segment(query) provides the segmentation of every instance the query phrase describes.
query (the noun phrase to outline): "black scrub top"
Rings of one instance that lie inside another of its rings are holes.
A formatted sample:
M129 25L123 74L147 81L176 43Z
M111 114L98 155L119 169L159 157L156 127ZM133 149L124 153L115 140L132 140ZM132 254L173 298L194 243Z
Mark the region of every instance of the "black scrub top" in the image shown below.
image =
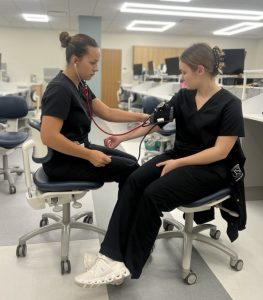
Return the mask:
M198 110L197 110L195 98L196 94L195 90L182 89L170 100L169 105L174 106L174 117L176 121L176 137L174 147L182 156L190 155L214 146L218 136L233 136L244 137L244 126L241 101L235 96L228 91L222 88L216 93Z
M42 116L51 116L59 118L63 120L63 125L61 131L61 133L69 139L75 141L88 143L88 133L90 132L91 122L85 96L83 92L83 86L81 82L77 88L75 85L70 79L61 72L54 78L50 81L43 95L42 102ZM92 102L96 97L88 86L88 99L90 108L92 113ZM63 157L67 155L54 151L53 160L58 158L58 156Z

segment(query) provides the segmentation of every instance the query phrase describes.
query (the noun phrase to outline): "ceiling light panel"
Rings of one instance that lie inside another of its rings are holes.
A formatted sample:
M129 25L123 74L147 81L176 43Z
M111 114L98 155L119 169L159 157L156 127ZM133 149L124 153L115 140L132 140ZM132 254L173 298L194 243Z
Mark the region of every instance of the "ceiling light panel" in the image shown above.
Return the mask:
M219 30L213 32L214 35L226 35L228 36L251 30L258 28L263 26L263 23L247 22L244 22L236 24L235 25L223 28Z
M234 10L230 9L205 8L197 7L180 6L151 4L143 3L139 3L125 2L120 9L121 12L133 13L142 14L163 15L174 16L195 17L202 18L225 19L251 21L258 21L263 19L263 11Z
M176 23L174 22L167 22L149 21L135 20L133 21L125 28L129 31L139 31L158 32L163 32L167 30L176 25Z
M23 18L27 21L32 22L47 22L49 21L49 17L47 15L39 14L22 14Z

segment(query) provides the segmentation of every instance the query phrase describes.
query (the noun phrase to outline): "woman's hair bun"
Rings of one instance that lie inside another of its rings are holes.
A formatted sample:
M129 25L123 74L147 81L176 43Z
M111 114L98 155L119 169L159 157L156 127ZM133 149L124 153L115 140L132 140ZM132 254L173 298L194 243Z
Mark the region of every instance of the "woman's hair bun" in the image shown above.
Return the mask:
M71 37L68 32L61 32L59 38L62 47L65 48L67 47L71 39Z

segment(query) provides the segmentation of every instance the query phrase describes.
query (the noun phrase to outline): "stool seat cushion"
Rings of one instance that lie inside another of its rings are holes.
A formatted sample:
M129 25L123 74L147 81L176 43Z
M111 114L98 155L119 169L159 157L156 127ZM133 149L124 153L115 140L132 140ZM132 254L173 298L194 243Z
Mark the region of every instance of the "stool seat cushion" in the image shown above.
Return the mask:
M28 137L28 133L24 132L10 132L2 131L4 132L0 132L0 147L2 147L8 149L12 149L23 143Z
M183 207L192 208L200 206L211 203L212 202L219 200L224 197L230 195L231 192L231 188L229 187L222 189L215 193L209 195L191 203L186 205L181 206Z
M173 134L175 134L176 130L175 123L173 122L169 122L171 123L166 124L159 133L164 136L169 136Z
M40 191L45 192L59 192L77 190L91 190L100 188L105 183L101 182L79 181L62 181L64 180L58 181L50 180L46 174L45 173L42 167L41 166L34 174L33 179L35 184Z

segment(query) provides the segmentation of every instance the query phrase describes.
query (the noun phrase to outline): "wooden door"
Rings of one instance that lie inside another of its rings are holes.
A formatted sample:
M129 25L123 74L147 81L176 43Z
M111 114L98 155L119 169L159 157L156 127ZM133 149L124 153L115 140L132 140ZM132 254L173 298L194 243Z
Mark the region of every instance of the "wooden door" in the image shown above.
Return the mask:
M121 80L121 59L122 53L120 49L102 49L102 56L101 71L102 77L101 88L102 92L101 93L101 99L104 103L110 107L114 108L118 107L117 98L117 92L120 86Z

